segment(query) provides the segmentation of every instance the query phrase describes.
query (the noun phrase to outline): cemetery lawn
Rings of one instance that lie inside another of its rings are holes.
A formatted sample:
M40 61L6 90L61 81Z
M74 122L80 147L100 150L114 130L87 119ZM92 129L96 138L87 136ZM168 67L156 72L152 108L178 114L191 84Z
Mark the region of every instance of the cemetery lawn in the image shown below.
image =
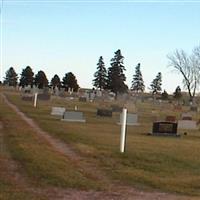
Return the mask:
M70 188L77 188L86 190L91 189L100 190L102 186L93 179L76 167L76 163L73 162L54 150L43 138L38 136L31 127L27 124L11 109L6 105L0 96L0 121L3 127L0 130L0 144L1 148L0 157L0 199L4 200L8 199L19 200L23 200L27 199L30 200L35 199L45 200L49 199L46 193L42 193L40 189L42 188L47 190L49 187Z
M187 136L182 135L180 138L172 137L163 137L147 136L147 132L151 132L152 126L152 107L157 113L161 119L168 114L177 116L181 113L175 113L166 106L161 108L157 106L146 103L138 103L139 123L142 125L135 127L128 127L127 132L127 150L125 154L120 154L119 151L120 126L115 123L119 121L119 113L115 113L112 118L102 118L96 116L97 103L86 103L55 98L50 101L43 101L38 102L38 107L34 109L31 102L22 101L19 94L11 93L7 93L8 99L13 103L18 106L20 110L30 117L34 119L41 128L46 131L54 137L58 138L73 147L76 152L84 158L82 162L94 163L100 169L113 181L122 184L132 185L141 189L150 190L156 190L192 196L200 196L200 135L199 131L189 131ZM32 177L32 180L36 179L40 180L41 185L49 184L61 186L78 187L83 188L87 185L90 188L98 188L101 183L99 180L94 185L94 181L87 177L78 170L73 162L71 163L50 149L47 144L35 136L32 130L22 123L21 120L6 107L1 104L3 112L0 117L2 121L12 121L12 126L6 126L6 132L5 139L12 156L21 163L27 174ZM59 117L51 116L51 107L56 106L64 106L68 110L72 110L76 104L79 110L83 112L86 118L86 123L72 123L60 121ZM69 168L70 174L63 174L65 168ZM182 134L185 130L179 130Z

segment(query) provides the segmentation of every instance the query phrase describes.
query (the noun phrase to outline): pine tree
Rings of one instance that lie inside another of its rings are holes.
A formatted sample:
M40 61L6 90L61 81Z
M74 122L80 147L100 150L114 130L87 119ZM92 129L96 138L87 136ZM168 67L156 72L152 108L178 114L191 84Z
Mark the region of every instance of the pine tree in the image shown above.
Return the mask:
M44 72L43 71L39 71L35 76L35 81L34 79L35 83L35 84L38 88L43 89L43 88L48 86L48 81L46 76Z
M117 93L123 93L127 92L128 88L126 84L124 83L126 80L125 74L123 72L125 69L123 62L124 58L121 53L121 50L117 50L115 53L114 58L111 59L111 66L108 70L107 88L109 89L117 95Z
M51 80L51 85L53 88L54 89L56 87L60 88L61 86L61 82L59 77L56 73L53 78Z
M135 69L135 75L133 75L132 87L131 88L132 90L138 93L139 91L142 92L144 91L145 87L142 75L140 68L140 64L139 62Z
M106 89L107 77L107 73L103 59L103 58L101 55L97 64L97 70L94 75L95 79L93 81L93 85L97 88L101 90L104 89Z
M63 81L62 83L65 89L68 90L70 87L72 90L72 87L75 92L78 90L79 86L77 83L77 81L75 75L71 72L68 73L66 73L64 78L63 76Z
M180 86L177 86L174 93L173 94L174 99L179 100L182 98L182 95Z
M167 92L166 91L165 89L161 95L161 97L163 100L167 100L169 96Z
M17 86L17 84L18 76L13 67L10 67L9 70L6 71L6 76L4 82L4 84L8 84L10 86Z
M31 87L33 86L34 82L34 74L30 66L27 66L26 68L22 70L20 81L19 85L23 87L26 86L31 85Z
M156 77L152 82L150 86L153 94L158 94L162 89L161 90L162 80L162 76L161 72L159 72Z

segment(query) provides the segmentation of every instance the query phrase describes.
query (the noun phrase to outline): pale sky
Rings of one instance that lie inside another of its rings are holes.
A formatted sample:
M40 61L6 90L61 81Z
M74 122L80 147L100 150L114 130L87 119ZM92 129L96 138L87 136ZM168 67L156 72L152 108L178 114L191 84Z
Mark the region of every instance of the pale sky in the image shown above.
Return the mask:
M65 73L72 71L77 78L78 84L82 87L92 87L93 74L95 73L99 57L103 56L106 68L110 67L110 59L113 57L116 50L121 49L122 54L125 58L124 63L126 69L125 74L127 78L126 84L130 87L136 64L141 62L141 69L146 88L146 90L159 71L163 76L163 82L162 89L172 93L179 84L182 89L182 77L176 73L172 72L173 68L167 67L168 63L167 54L177 49L183 49L190 54L194 46L200 45L200 1L185 2L171 1L116 1L75 1L16 1L3 0L1 34L1 78L5 77L5 73L12 65L18 74L22 73L22 69L29 65L33 70L35 74L41 69L45 72L49 81L57 73L62 80Z

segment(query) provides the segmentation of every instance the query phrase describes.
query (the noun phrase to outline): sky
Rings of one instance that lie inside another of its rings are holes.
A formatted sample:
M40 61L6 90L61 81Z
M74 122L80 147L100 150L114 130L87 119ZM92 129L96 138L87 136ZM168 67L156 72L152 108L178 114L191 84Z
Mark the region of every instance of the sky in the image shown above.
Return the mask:
M45 72L49 81L56 73L62 79L66 73L73 72L77 79L80 87L84 87L91 88L99 57L103 56L106 68L110 67L110 59L114 57L114 52L120 49L124 58L124 64L126 69L125 74L127 78L126 83L130 88L135 70L135 66L141 62L141 70L147 91L152 81L160 71L162 74L162 89L170 93L174 92L175 88L180 85L183 91L182 79L181 75L175 72L172 67L168 66L169 62L167 55L172 53L177 49L184 49L189 55L194 47L200 45L200 1L126 1L119 0L105 1L86 1L82 0L76 1L55 1L3 0L3 8L1 8L1 78L2 81L6 71L12 66L19 75L26 66L31 66L35 75L40 69Z

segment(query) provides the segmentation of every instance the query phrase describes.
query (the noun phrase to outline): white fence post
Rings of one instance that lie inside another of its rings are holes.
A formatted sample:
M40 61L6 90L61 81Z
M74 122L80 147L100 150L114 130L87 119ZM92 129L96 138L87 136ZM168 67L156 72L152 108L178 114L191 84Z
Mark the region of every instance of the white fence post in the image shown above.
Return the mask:
M34 107L38 106L37 105L37 99L38 93L35 93L34 98Z
M125 149L125 144L126 140L125 142L126 138L126 123L127 113L127 109L125 108L124 107L122 113L122 117L121 121L122 119L121 124L121 131L120 146L120 152L123 153L124 153Z

